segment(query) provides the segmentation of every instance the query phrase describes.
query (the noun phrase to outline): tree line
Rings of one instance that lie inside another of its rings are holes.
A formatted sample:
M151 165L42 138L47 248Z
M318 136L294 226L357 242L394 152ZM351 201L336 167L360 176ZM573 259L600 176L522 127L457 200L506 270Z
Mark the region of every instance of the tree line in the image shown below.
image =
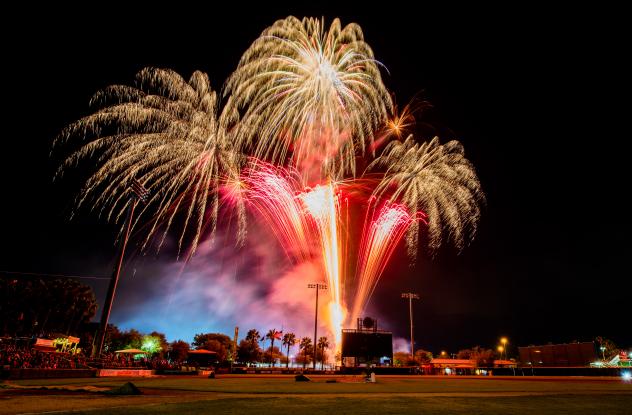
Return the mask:
M90 322L97 312L98 305L93 289L89 286L71 278L48 278L50 277L0 275L0 336L5 337L48 337L58 335L71 335L81 338L80 345L86 354L90 354L96 331L96 324ZM299 338L293 333L282 333L273 328L263 336L255 329L249 330L246 337L235 347L231 338L223 333L201 333L195 335L192 344L183 340L167 341L165 334L156 331L144 334L135 329L121 330L115 325L109 324L103 349L111 354L117 350L133 348L145 350L154 356L178 360L185 360L191 348L204 349L216 352L220 362L238 361L247 364L261 363L273 365L278 361L289 366L290 350L298 344L297 362L306 366L313 362L313 350L312 339L308 337ZM331 345L326 337L319 337L316 347L316 360L323 365L329 357L327 351ZM275 346L275 341L279 341L282 348Z
M144 334L135 329L121 330L114 325L109 325L105 340L104 349L108 354L122 349L140 349L148 352L150 356L164 358L176 361L183 361L187 359L188 353L191 349L202 349L217 352L217 359L219 364L227 364L231 362L237 362L249 365L256 364L267 364L274 367L278 362L288 368L291 361L290 352L293 347L298 346L298 352L293 360L304 368L313 363L314 354L313 341L308 337L298 338L295 333L290 332L282 333L274 329L269 330L264 336L256 329L249 330L244 338L235 346L233 341L228 335L221 333L200 333L195 335L191 343L181 340L167 341L165 334L156 331ZM326 336L322 336L317 340L316 351L316 362L320 364L322 369L330 357L329 353L330 343ZM276 340L280 342L281 348L275 345Z
M78 335L84 324L89 322L96 313L97 309L97 302L92 288L74 279L64 278L22 277L18 278L8 275L0 275L0 333L4 336L19 337L28 337L39 336L49 333L61 333L71 335Z
M314 353L314 347L312 339L309 337L298 338L295 333L287 332L281 337L279 332L274 329L269 330L265 335L261 336L258 330L252 329L247 332L246 337L240 341L237 347L237 360L245 364L266 363L274 366L277 361L289 368L290 359L290 349L298 344L298 352L295 358L296 363L302 364L304 368L308 365L313 363ZM320 336L316 345L316 362L321 364L321 370L329 359L328 350L330 346L329 340L324 336ZM273 345L276 340L280 340L283 348L283 351ZM260 347L259 342L264 342L264 348ZM265 348L266 341L268 341L269 347Z

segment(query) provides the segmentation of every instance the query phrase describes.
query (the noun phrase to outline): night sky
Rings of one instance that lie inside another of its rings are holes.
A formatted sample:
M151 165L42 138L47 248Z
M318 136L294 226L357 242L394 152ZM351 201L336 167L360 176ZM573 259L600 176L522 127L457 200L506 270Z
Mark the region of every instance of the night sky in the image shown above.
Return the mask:
M251 16L222 13L199 13L194 10L71 14L43 19L18 18L22 29L9 33L4 30L2 165L2 245L0 270L102 276L111 273L116 227L85 213L69 222L73 198L80 185L80 171L68 175L60 184L51 182L58 160L49 156L52 138L68 123L90 112L88 101L95 91L113 83L132 83L136 72L146 66L169 67L188 78L194 70L207 71L216 90L236 66L240 55L267 25L290 14L341 18L343 23L359 23L378 60L388 68L383 80L402 106L416 94L433 105L420 118L445 139L458 137L477 170L487 198L477 238L460 254L445 248L433 258L422 252L415 268L408 267L404 253L399 251L376 291L371 307L382 323L398 337L408 338L408 306L400 297L401 291L418 291L423 299L415 303L416 347L452 351L476 345L494 347L500 335L507 335L514 346L550 342L589 341L598 336L609 337L622 346L632 346L630 322L631 287L625 252L629 248L627 190L627 133L616 125L623 119L617 61L620 57L613 26L596 15L534 10L477 10L476 16L467 11L403 10L388 12L307 9L288 9ZM125 321L139 310L124 302L158 290L135 255L126 269L113 315L114 323ZM102 299L106 284L100 280L83 280L93 285Z

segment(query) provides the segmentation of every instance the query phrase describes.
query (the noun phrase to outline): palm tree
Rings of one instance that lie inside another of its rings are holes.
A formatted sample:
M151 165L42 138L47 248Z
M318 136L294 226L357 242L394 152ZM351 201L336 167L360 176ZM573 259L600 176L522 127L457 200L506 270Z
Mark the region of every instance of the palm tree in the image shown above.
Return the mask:
M307 337L303 337L299 343L299 347L303 354L303 368L304 370L307 363L307 359L309 355L312 348L312 343L311 338Z
M258 330L256 329L250 329L247 333L245 340L251 344L251 349L254 350L259 350L259 341L262 339ZM255 357L255 362L258 361L258 360L261 356L256 357L252 356L251 357L251 358Z
M321 370L323 370L324 361L325 359L325 349L326 349L330 346L328 340L325 336L323 336L318 339L317 347L321 350Z
M290 347L294 346L295 345L297 341L296 336L294 333L289 332L284 335L283 340L283 345L287 347L287 357L286 368L289 368L289 353Z
M245 339L249 342L253 344L259 343L258 342L261 336L257 329L252 329L248 331L248 332Z
M271 365L274 366L273 356L272 358L273 351L274 341L278 332L277 333L276 329L273 329L269 330L265 337L266 338L271 340L270 353L270 357Z

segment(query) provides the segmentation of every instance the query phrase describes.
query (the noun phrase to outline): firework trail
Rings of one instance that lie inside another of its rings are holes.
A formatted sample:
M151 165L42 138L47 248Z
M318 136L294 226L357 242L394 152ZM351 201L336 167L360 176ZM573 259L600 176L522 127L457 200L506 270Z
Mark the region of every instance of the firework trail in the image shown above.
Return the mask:
M241 163L241 157L232 145L225 131L237 121L237 116L228 110L219 114L217 94L211 89L208 76L196 71L188 82L172 70L145 68L137 74L137 87L121 85L110 86L94 95L91 104L102 108L68 126L55 141L55 146L78 137L87 141L79 144L79 148L64 161L58 173L87 159L95 160L98 167L86 183L78 201L78 207L89 204L109 220L119 221L131 199L131 183L135 178L152 190L151 198L137 217L136 224L145 216L151 216L146 242L155 234L160 225L165 225L160 246L177 213L181 213L184 219L178 245L183 248L186 233L191 230L190 249L194 252L206 227L215 230L219 209L218 186L223 175L234 175ZM238 234L243 237L243 226Z
M326 185L319 185L309 191L302 194L301 199L309 215L314 219L320 239L320 244L322 251L322 259L328 284L331 301L329 306L330 318L332 322L332 331L336 336L336 344L340 343L340 332L344 318L343 291L344 284L342 271L341 242L342 238L339 232L340 208L338 197L335 192L334 184L330 183Z
M356 287L352 317L360 317L367 303L376 287L389 259L398 243L408 228L420 219L410 215L405 207L397 204L386 203L375 215L375 207L369 206L363 229L358 261L356 281ZM373 212L373 217L369 217L369 212ZM371 197L371 201L375 202L375 198Z
M428 241L430 249L436 249L441 245L443 232L448 232L448 238L461 250L465 244L468 230L470 238L474 236L480 215L479 204L484 202L484 196L473 166L464 156L463 146L455 140L442 145L436 137L429 142L418 145L410 135L404 142L394 141L388 144L379 158L369 165L368 169L380 167L385 169L384 177L374 191L374 195L379 197L390 194L389 201L403 203L413 216L422 210L428 217ZM418 222L412 222L407 235L407 244L412 258L416 253L419 228Z
M252 149L255 157L275 163L287 163L288 151L292 150L293 163L302 171L315 163L322 169L322 177L341 178L345 172L355 173L355 154L364 152L367 142L371 142L375 129L383 125L392 103L380 75L378 62L374 59L372 50L364 40L361 28L356 23L342 27L339 20L335 19L327 31L323 21L317 19L289 17L278 21L265 30L243 55L236 70L227 81L226 93L231 94L234 111L243 111L243 118L237 136L242 149Z
M243 182L246 187L246 199L268 223L288 256L298 263L320 259L325 279L328 284L330 298L329 313L337 338L344 316L342 263L344 259L341 255L340 214L340 207L334 184L320 185L302 192L298 175L295 170L282 168L259 161L253 160L252 166L244 171ZM314 250L316 246L320 247L320 251Z
M313 257L312 238L313 229L306 216L299 194L301 188L297 171L290 168L287 169L259 161L254 160L249 168L244 171L242 182L246 185L246 199L264 218L274 232L281 245L287 254L297 262L306 261Z

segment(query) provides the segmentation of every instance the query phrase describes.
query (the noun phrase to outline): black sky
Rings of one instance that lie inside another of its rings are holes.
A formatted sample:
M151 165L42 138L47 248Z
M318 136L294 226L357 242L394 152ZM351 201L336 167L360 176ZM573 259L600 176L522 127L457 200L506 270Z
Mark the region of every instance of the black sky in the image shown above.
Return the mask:
M146 66L172 67L187 78L196 69L206 71L217 89L236 65L241 54L267 25L289 14L335 17L359 23L378 60L386 65L385 83L402 105L417 92L434 106L423 117L444 135L461 140L480 177L488 199L477 239L460 255L445 249L433 261L424 255L412 271L401 257L381 282L373 305L398 336L407 337L407 308L398 295L404 290L416 290L424 297L416 305L418 345L437 351L476 345L493 346L500 335L509 335L514 345L591 339L601 334L629 347L632 343L629 327L631 296L628 266L627 207L627 131L619 128L628 113L622 105L620 67L624 50L617 47L616 11L528 9L502 10L416 10L412 8L368 13L366 5L355 14L350 7L302 10L281 8L250 16L218 11L177 10L129 10L42 14L38 19L16 16L16 29L3 28L4 58L2 159L2 247L0 270L77 274L108 274L112 262L115 228L87 215L68 222L73 193L80 185L71 176L59 185L51 183L56 164L49 156L51 140L66 124L89 112L88 99L98 89L114 83L130 83L137 71Z

